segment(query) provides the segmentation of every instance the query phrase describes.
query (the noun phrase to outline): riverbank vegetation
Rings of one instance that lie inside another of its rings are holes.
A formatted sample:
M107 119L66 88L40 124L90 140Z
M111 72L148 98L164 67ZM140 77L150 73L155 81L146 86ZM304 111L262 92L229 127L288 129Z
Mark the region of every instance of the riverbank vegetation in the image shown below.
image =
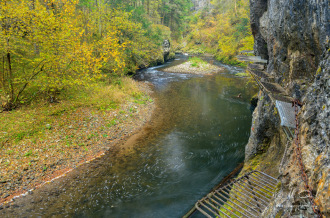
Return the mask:
M108 149L112 142L130 134L150 118L153 102L148 85L134 81L129 77L138 69L165 62L162 47L163 41L178 37L184 30L183 18L189 13L190 4L188 0L155 0L143 1L129 0L123 1L113 0L109 1L99 0L14 0L0 2L0 146L0 191L1 202L17 191L27 190L55 172L66 167L72 167L101 151Z
M0 96L2 108L6 110L10 110L22 104L26 104L41 96L47 99L51 102L56 101L57 94L72 87L90 87L102 81L112 81L112 77L122 76L129 73L133 73L139 68L146 67L152 64L164 61L161 45L164 39L170 39L174 35L180 35L182 31L171 31L171 29L182 29L183 17L188 11L189 5L187 0L141 1L134 1L74 0L48 1L26 0L20 1L14 0L0 2L0 55L1 59Z
M206 65L208 63L200 58L196 57L191 57L187 60L190 62L192 68L193 67L202 67Z
M189 53L198 54L209 53L215 55L216 58L224 63L233 65L240 64L235 57L239 52L241 50L253 50L253 46L254 42L250 27L249 0L213 0L209 6L195 13L189 17L189 28L186 35L179 44L178 49Z

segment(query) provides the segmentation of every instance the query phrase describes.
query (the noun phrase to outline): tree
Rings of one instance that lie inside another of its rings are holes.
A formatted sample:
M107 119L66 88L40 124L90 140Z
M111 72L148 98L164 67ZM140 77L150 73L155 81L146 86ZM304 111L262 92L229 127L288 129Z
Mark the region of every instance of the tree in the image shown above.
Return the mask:
M55 1L44 3L38 1L18 0L6 1L0 3L1 24L0 39L1 43L0 48L2 60L2 83L1 98L6 102L3 108L10 110L25 98L24 94L29 86L33 85L35 92L42 92L47 94L52 101L56 90L71 86L80 85L88 85L93 81L101 77L100 68L102 67L102 63L110 57L119 54L124 45L119 45L117 37L115 33L107 33L102 42L87 42L82 40L85 31L82 25L80 25L81 13L76 11L78 1L74 0L63 0L55 5ZM99 49L96 56L95 49Z
M163 60L161 46L164 39L169 39L171 34L170 27L176 36L180 35L185 24L183 20L189 9L189 0L46 0L5 0L0 2L0 100L3 104L5 109L9 110L41 94L48 96L49 100L53 101L59 91L74 86L88 86L102 78L133 72L140 67L145 67L152 63L156 63Z

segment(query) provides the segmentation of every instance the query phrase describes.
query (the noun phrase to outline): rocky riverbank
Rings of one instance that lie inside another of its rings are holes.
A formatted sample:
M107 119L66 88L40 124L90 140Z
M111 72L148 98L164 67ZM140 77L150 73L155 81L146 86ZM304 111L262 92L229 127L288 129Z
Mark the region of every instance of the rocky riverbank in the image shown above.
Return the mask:
M107 151L120 143L121 144L131 136L135 134L144 124L150 120L153 111L155 107L154 101L149 96L153 94L149 83L139 82L137 87L144 95L137 100L136 98L131 98L117 108L109 110L102 110L91 107L80 107L76 109L71 113L62 113L49 127L45 133L45 137L40 140L21 140L17 145L20 149L20 153L15 152L15 148L11 146L2 146L1 151L0 166L1 170L0 181L0 209L4 207L14 197L25 194L34 189L39 187L48 182L65 175L79 166L103 155Z
M170 67L162 70L167 72L174 73L192 74L209 75L220 72L225 70L225 68L213 65L206 62L204 62L196 63L196 62L192 60L188 60L188 61L176 66Z

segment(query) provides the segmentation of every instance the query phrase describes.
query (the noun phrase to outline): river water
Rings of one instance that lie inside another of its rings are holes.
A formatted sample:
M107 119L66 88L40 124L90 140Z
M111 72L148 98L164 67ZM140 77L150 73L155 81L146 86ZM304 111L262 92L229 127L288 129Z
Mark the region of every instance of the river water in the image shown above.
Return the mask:
M225 176L244 160L244 147L248 140L251 125L252 115L249 100L256 91L249 84L245 78L239 78L234 74L243 70L223 65L227 69L225 72L210 76L204 76L167 73L163 71L165 67L174 65L186 60L186 56L177 56L176 60L161 66L149 68L138 72L136 79L153 83L158 107L148 131L136 143L132 149L124 152L114 149L102 158L84 166L68 176L55 182L29 197L6 215L56 217L180 217L192 207L196 201L202 197ZM241 92L242 98L235 98ZM217 62L212 63L222 65Z

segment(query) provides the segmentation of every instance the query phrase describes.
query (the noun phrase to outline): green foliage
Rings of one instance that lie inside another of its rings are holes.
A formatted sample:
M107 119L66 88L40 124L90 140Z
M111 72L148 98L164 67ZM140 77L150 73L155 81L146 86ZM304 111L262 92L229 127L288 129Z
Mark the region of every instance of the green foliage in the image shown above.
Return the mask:
M75 0L47 1L13 0L13 1L0 1L0 104L5 110L10 110L20 105L32 102L42 96L52 102L57 102L56 98L63 90L75 87L88 87L98 81L106 81L111 82L113 77L135 72L137 69L164 62L161 46L164 39L169 39L173 36L180 37L186 28L185 16L189 14L191 4L191 0L147 0L143 1L129 0Z
M235 75L239 77L249 77L249 74L246 72L242 72L240 73L236 73Z
M28 152L23 155L26 157L27 157L33 154L32 150L29 150Z
M117 125L118 120L116 119L112 119L114 120L111 120L109 124L107 126L109 127Z
M238 55L239 50L253 50L254 40L250 29L249 6L249 0L214 0L210 2L213 4L213 9L209 12L203 10L189 17L190 31L185 40L187 41L187 46L182 50L192 53L211 53L215 55L217 59L225 63L233 65L244 65L236 60L235 56Z
M202 66L207 64L207 62L197 57L190 57L189 60L191 64L192 67L202 67Z
M141 93L137 82L132 79L124 76L121 80L121 85L116 85L96 84L89 88L84 88L78 87L67 90L63 90L59 95L60 104L53 104L49 108L49 104L39 103L34 102L34 103L28 106L24 106L20 109L1 114L0 148L3 146L19 144L27 140L36 143L36 141L41 141L45 135L50 134L64 128L68 128L67 122L69 118L63 118L65 117L72 116L71 120L77 119L78 118L73 116L79 111L87 109L91 111L91 115L96 111L102 112L113 111L114 108L128 101L138 101L142 104L150 99ZM63 140L67 146L71 146L73 142L72 140L76 137L74 134L65 134ZM121 121L116 118L109 121L109 127L116 125ZM91 133L85 137L90 140L94 138L95 134ZM90 121L89 116L85 117L79 116L79 118ZM75 100L73 101L67 97L70 96ZM120 115L126 111L119 111ZM49 132L51 128L52 133Z

